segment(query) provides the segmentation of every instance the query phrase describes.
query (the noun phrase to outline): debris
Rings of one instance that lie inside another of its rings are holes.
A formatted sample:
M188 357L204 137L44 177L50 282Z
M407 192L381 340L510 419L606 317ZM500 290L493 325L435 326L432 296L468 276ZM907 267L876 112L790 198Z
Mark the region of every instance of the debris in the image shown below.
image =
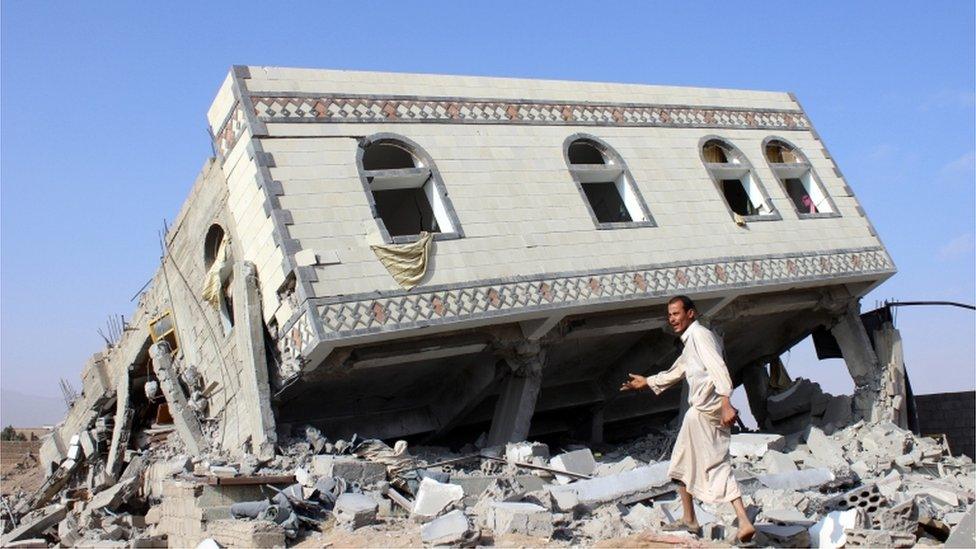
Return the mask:
M785 446L785 440L783 436L775 434L753 433L738 433L731 436L729 448L729 453L735 457L752 457L761 458L770 450L782 450Z
M578 506L593 507L609 502L632 503L672 491L672 482L667 473L669 462L660 462L615 475L585 480L562 486L549 486L548 490L552 497L558 510L563 511L570 511Z
M965 513L963 517L951 532L949 536L945 541L945 547L960 548L969 548L976 547L976 514L974 514L975 505L970 505Z
M334 512L336 519L338 525L349 530L353 530L366 526L375 522L378 506L377 502L372 498L364 494L360 494L347 493L342 495L336 500Z
M423 478L416 495L412 516L416 520L425 521L435 518L443 513L456 503L460 502L464 495L463 487L457 485L442 483L430 478Z
M548 462L550 455L549 449L546 444L535 442L518 442L516 443L507 443L505 450L505 459L510 462L527 463L538 465L544 465Z
M828 469L806 469L786 473L768 474L758 476L757 480L768 488L776 489L795 490L801 490L818 487L828 482L832 481L836 478L832 471Z
M853 529L849 528L844 531L846 542L845 547L861 547L876 548L880 547L891 548L909 548L914 546L916 542L916 538L914 534L910 534L899 532L892 532L880 530L860 529Z
M41 512L38 517L28 520L22 520L20 525L1 537L0 538L0 546L7 547L14 542L27 539L42 533L52 526L56 525L67 516L67 507L62 504L56 504L45 508Z
M553 521L551 513L544 507L530 503L512 502L494 502L490 508L489 526L497 534L506 534L513 533L545 538L549 538L553 532Z
M829 513L818 522L809 528L811 547L823 549L834 549L843 547L846 541L845 529L856 528L860 511L856 508L845 511L834 511Z
M549 465L555 470L574 473L588 476L592 474L596 468L596 462L591 451L588 448L560 454L550 459ZM567 484L575 479L565 475L556 474L556 481L562 484Z
M461 510L455 510L425 524L421 528L421 540L427 545L450 546L460 545L464 542L476 541L476 536L472 536L473 532L469 520Z
M347 456L317 455L312 460L312 470L318 475L343 479L347 482L360 484L364 486L387 480L387 468L382 464Z
M757 543L764 546L768 545L774 547L794 547L801 548L810 547L810 533L807 528L801 525L785 525L763 524L756 524L757 536Z

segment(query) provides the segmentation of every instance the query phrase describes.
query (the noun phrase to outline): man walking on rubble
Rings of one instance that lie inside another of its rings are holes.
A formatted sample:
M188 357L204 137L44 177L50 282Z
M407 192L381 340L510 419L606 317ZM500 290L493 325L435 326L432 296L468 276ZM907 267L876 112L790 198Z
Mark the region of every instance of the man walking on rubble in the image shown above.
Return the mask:
M733 476L729 451L731 428L738 414L730 402L733 386L723 357L721 340L712 332L698 323L696 307L689 297L681 295L668 300L668 322L683 344L681 355L668 370L649 377L629 373L630 379L621 386L620 391L640 390L650 388L656 395L686 378L689 385L688 409L684 417L673 448L668 474L677 483L684 514L681 521L665 527L666 530L686 530L700 536L701 529L694 511L692 497L711 503L731 502L738 518L737 542L748 543L755 534L755 528L746 514L738 484Z

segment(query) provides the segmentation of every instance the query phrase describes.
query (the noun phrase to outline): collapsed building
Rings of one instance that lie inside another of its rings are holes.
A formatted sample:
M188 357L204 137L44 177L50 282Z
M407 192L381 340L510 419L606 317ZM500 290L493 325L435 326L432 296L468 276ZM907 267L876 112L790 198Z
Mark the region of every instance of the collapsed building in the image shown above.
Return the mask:
M28 506L50 502L85 456L100 455L102 463L87 470L93 487L116 483L168 424L189 456L220 455L226 461L272 463L292 437L311 428L333 440L361 438L487 447L560 434L593 444L647 426L664 427L682 408L680 390L656 398L617 392L627 372L652 373L668 368L678 353L665 322L665 302L676 293L692 296L710 327L722 335L733 382L744 387L760 429L788 434L813 426L830 433L858 420L907 427L909 399L897 332L888 322L870 334L860 316L859 299L895 273L895 265L799 102L789 93L237 66L228 73L207 115L215 153L203 167L182 209L167 230L162 263L118 340L87 362L81 394L39 453L49 481ZM788 378L777 357L815 332L835 342L856 384L853 396L824 395Z

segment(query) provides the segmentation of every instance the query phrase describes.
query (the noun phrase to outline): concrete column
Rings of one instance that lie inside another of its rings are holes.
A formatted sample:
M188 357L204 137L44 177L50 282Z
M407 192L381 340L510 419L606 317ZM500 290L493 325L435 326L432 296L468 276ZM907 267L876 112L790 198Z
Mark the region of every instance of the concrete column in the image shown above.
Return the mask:
M272 459L277 438L274 418L271 406L271 391L269 381L260 293L255 265L250 262L238 262L234 267L234 294L235 334L237 338L237 353L240 359L241 405L237 405L238 417L233 420L245 423L240 430L244 437L249 437L255 454L262 459Z
M741 373L743 385L746 393L751 412L757 423L758 429L763 429L767 417L766 400L768 396L770 378L765 364L761 362L757 362L746 366Z
M528 435L542 381L542 372L545 361L545 351L538 345L519 345L514 356L505 357L513 371L504 381L494 413L488 437L488 445L492 446L525 440Z
M180 384L174 367L169 344L164 341L160 341L150 346L150 352L153 368L159 381L161 389L169 406L169 410L174 420L174 424L178 433L185 444L190 455L199 455L210 447L204 439L200 422L195 413L188 405L187 398Z
M878 399L880 366L878 359L860 317L860 307L858 301L851 301L844 313L837 320L837 324L831 328L831 332L837 341L848 369L855 383L854 404L856 419L872 420L874 416L874 409Z

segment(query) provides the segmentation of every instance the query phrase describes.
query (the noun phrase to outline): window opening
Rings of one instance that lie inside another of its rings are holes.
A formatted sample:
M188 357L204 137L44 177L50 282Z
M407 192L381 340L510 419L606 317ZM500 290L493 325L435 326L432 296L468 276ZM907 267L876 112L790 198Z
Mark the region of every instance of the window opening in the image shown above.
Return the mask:
M800 216L806 216L814 214L833 214L836 210L808 161L796 147L780 139L770 139L764 146L765 154L771 170L783 187L785 192Z
M610 224L625 223L634 226L653 226L653 221L633 182L628 170L620 157L608 146L591 138L585 137L572 140L566 148L566 156L571 174L579 187L599 228L610 228Z
M736 148L718 139L711 139L702 145L702 158L710 175L717 185L730 210L739 216L748 217L771 215L775 213L748 161Z
M172 315L170 311L167 311L149 322L149 332L153 343L160 341L165 341L170 345L171 352L175 353L179 347L178 340Z
M206 234L204 245L204 264L207 271L205 275L204 287L202 292L203 298L213 306L218 312L225 335L234 327L233 302L233 263L230 259L230 247L229 240L220 224L213 224Z
M370 194L375 213L391 240L400 238L407 241L423 232L438 233L459 233L459 228L449 201L432 163L416 146L393 138L364 143L360 166L365 184Z

